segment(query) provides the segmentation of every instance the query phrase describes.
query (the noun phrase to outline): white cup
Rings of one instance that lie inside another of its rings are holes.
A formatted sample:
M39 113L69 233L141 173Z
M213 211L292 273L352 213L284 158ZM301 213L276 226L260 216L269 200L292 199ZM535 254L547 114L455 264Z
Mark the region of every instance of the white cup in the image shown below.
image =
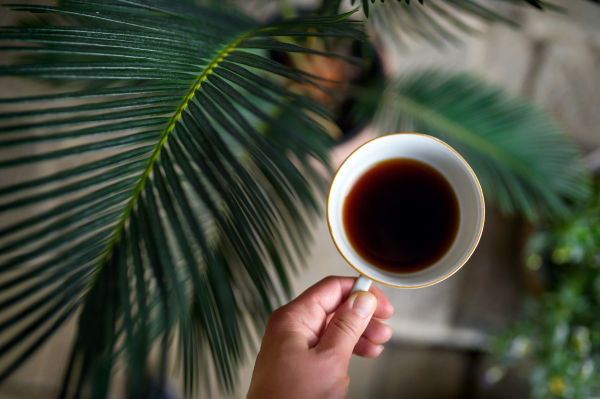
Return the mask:
M347 262L359 272L360 276L352 291L368 290L372 281L398 288L421 288L435 284L451 276L465 264L474 251L480 239L483 230L485 215L485 207L483 194L478 179L468 164L457 152L444 142L428 135L413 133L399 133L379 137L366 143L354 151L340 166L331 184L327 204L327 216L330 232L335 245ZM458 200L460 214L458 231L453 244L444 256L431 266L415 272L407 273L394 273L377 268L365 260L354 250L347 237L343 226L342 213L345 200L357 180L368 170L380 162L396 158L413 159L424 163L434 168L444 176L454 189Z

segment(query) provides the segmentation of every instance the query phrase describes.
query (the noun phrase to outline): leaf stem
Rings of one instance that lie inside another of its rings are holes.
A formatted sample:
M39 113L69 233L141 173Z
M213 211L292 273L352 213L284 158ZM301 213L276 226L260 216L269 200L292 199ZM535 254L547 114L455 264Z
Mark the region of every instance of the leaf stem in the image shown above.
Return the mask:
M162 133L161 138L148 161L147 165L139 180L127 205L111 239L107 246L106 250L100 263L91 280L90 287L94 284L104 266L109 259L115 246L116 245L136 203L144 188L147 180L162 150L177 122L201 85L225 57L238 46L241 42L247 38L248 34L244 34L233 42L220 51L213 61L207 66L186 95L174 114L170 119L167 126Z

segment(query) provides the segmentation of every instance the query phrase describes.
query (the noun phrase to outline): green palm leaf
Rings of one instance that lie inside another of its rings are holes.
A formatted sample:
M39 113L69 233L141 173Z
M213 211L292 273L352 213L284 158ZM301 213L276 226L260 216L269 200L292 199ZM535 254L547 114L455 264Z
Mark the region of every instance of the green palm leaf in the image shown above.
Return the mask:
M445 0L441 1L433 0L414 0L412 4L418 3L422 6L436 5L442 2L447 4L451 7L454 7L465 10L474 15L486 18L499 18L504 19L487 7L482 4L483 2L468 0ZM537 0L509 0L514 3L519 4L528 4L539 9L543 9L544 7L551 8L552 6L544 3L543 1ZM330 11L337 10L341 0L326 0L322 10ZM363 10L368 19L370 13L369 0L362 0ZM411 6L411 0L398 0L396 3L402 4L406 6ZM356 4L356 0L351 0L352 5ZM374 4L377 0L370 0ZM386 2L381 0L381 4Z
M470 21L474 18L490 23L498 22L514 27L518 27L517 23L494 7L494 2L475 0L423 0L403 1L389 1L385 4L372 4L368 25L386 38L401 50L409 49L411 43L426 41L440 47L450 44L460 43L460 33L475 34L481 33ZM539 10L552 10L566 12L564 8L539 0L505 0L517 6L532 7ZM365 0L363 4L364 13L369 17L369 2Z
M465 157L479 178L487 197L494 199L506 215L518 212L531 220L542 216L567 217L572 206L586 199L590 193L589 176L581 164L578 150L555 123L539 109L523 100L466 73L450 73L434 70L428 70L423 72L408 73L387 86L376 119L381 131L390 132L416 131L438 137L452 146Z
M338 36L363 40L362 28L345 15L299 18L264 27L246 18L178 2L155 0L67 0L58 7L35 5L8 5L13 10L73 17L74 26L25 26L0 28L0 40L10 44L0 50L37 55L39 63L0 66L0 76L39 78L51 81L72 81L87 88L75 91L0 100L1 104L22 104L27 110L0 114L0 149L16 149L15 155L0 159L0 173L15 173L32 165L43 169L56 160L67 166L43 176L0 187L0 213L20 212L21 219L0 228L1 311L0 330L11 332L0 344L0 381L8 376L46 341L70 315L80 311L78 329L61 396L82 391L104 398L115 363L125 363L129 378L129 397L140 397L148 374L146 358L156 341L161 347L159 378L164 378L169 344L177 330L186 392L193 393L199 388L198 376L214 369L220 387L229 392L235 385L235 369L244 358L243 343L249 340L251 328L261 328L283 294L289 296L288 267L304 257L309 231L305 221L320 211L305 173L312 173L310 157L325 161L330 143L328 136L302 109L326 116L322 107L270 81L266 75L277 75L322 88L312 76L271 61L261 51L315 52L313 50L272 40L272 36ZM274 115L285 109L293 123L281 124ZM242 314L252 313L251 325L245 325ZM87 82L96 80L105 83L93 89ZM273 275L265 264L273 264Z

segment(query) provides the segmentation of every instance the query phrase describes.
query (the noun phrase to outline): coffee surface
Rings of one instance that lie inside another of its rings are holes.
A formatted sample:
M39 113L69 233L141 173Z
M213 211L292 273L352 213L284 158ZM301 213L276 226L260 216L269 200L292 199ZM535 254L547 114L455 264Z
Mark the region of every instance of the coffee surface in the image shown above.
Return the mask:
M343 224L350 243L357 253L370 264L386 271L401 273L413 272L427 268L443 257L453 244L459 227L460 212L457 197L452 187L440 172L425 163L410 159L393 159L379 163L362 175L354 185L347 196L343 208Z

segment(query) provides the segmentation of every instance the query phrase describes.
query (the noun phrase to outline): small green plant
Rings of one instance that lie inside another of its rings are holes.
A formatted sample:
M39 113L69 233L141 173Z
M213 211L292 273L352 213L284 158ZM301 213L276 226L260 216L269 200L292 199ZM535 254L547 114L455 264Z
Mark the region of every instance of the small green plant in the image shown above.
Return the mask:
M538 298L531 298L525 304L522 318L514 328L497 339L494 350L500 359L500 365L492 369L500 372L505 368L525 359L533 363L530 379L532 390L532 398L539 399L563 398L568 399L588 399L598 397L600 384L600 299L600 195L596 194L587 208L571 221L552 225L534 236L528 245L525 263L529 269L542 271L545 275L549 289Z

